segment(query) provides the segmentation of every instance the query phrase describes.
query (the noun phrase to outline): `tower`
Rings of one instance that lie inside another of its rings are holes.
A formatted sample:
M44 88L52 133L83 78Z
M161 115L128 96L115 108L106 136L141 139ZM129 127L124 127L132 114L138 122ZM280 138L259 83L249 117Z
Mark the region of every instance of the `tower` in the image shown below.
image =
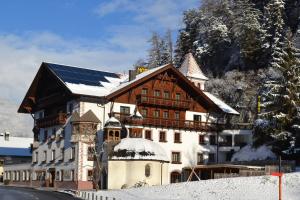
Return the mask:
M185 58L183 62L179 68L178 68L180 72L196 85L198 87L202 90L205 90L205 83L208 79L204 74L200 68L192 54L193 53L189 53L185 55Z

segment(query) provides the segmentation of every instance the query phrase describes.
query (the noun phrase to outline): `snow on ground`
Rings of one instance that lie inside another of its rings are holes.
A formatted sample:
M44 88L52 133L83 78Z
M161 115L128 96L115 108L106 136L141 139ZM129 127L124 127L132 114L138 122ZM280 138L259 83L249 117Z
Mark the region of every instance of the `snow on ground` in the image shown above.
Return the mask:
M276 157L276 156L267 146L263 145L257 148L253 148L251 145L247 145L234 154L231 160L234 161L245 161L260 160L275 159Z
M148 200L242 200L271 200L278 199L278 177L270 176L260 176L258 177L247 177L229 178L192 182L178 183L169 185L140 188L106 191L102 191L96 192L99 200L101 195L103 198L107 197L110 199L114 198L117 200L141 200L139 199ZM284 174L283 179L283 200L297 200L300 196L300 173L291 173L289 174ZM93 195L89 194L90 200Z

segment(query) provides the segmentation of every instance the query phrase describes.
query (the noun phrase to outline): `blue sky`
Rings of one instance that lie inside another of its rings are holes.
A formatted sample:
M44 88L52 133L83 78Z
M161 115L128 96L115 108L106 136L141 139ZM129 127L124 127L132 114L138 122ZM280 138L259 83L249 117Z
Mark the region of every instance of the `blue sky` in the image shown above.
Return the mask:
M182 14L185 10L198 7L201 0L2 0L0 4L0 123L0 132L5 129L4 125L9 123L2 118L11 118L11 124L20 124L20 127L15 127L16 130L24 130L25 125L30 131L31 125L23 124L19 115L15 117L17 108L35 75L42 61L86 67L115 72L124 72L131 68L134 62L140 58L145 58L149 47L148 41L153 31L164 33L168 28L172 30L174 41L182 23Z

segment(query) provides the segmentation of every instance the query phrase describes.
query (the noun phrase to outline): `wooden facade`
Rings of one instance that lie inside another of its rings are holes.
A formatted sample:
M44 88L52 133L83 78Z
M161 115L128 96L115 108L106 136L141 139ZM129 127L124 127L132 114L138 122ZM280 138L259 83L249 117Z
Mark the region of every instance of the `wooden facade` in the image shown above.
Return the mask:
M183 129L202 131L210 130L216 128L216 124L208 123L202 121L190 120L186 120L186 112L187 110L195 112L206 113L217 111L218 107L208 99L199 88L198 88L191 82L184 77L171 64L170 67L166 67L163 71L158 71L158 73L153 73L141 79L134 82L127 87L129 88L120 89L115 95L113 94L108 97L109 101L128 104L134 104L137 106L137 110L142 114L143 120L130 118L128 113L120 111L120 113L110 113L115 117L119 119L121 123L136 126L150 126L166 128Z

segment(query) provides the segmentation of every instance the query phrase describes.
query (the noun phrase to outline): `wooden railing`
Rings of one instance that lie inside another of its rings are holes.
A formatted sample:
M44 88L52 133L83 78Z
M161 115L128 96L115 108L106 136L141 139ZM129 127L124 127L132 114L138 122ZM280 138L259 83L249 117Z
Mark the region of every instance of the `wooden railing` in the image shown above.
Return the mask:
M127 125L140 126L160 127L164 128L181 129L189 130L206 131L211 131L215 130L216 131L218 127L217 124L213 123L199 122L197 121L168 119L147 117L142 119L135 119L131 118L128 114L117 113L113 113L113 116L117 118L122 123Z
M62 125L66 123L67 115L66 113L57 113L59 114L50 115L43 118L39 119L36 120L36 125L38 128L42 128L58 125Z
M137 101L138 105L153 105L157 106L170 107L183 109L187 109L190 107L191 101L187 100L180 100L170 99L159 97L144 95L138 95L137 97Z
M221 131L227 129L243 129L252 130L253 126L252 123L243 123L229 124L219 123L205 122L201 122L189 120L181 120L158 118L149 117L145 117L142 119L136 119L130 118L129 114L119 113L115 112L110 115L116 117L122 124L140 126L146 126L161 127L165 128L182 129L188 130L205 131Z

